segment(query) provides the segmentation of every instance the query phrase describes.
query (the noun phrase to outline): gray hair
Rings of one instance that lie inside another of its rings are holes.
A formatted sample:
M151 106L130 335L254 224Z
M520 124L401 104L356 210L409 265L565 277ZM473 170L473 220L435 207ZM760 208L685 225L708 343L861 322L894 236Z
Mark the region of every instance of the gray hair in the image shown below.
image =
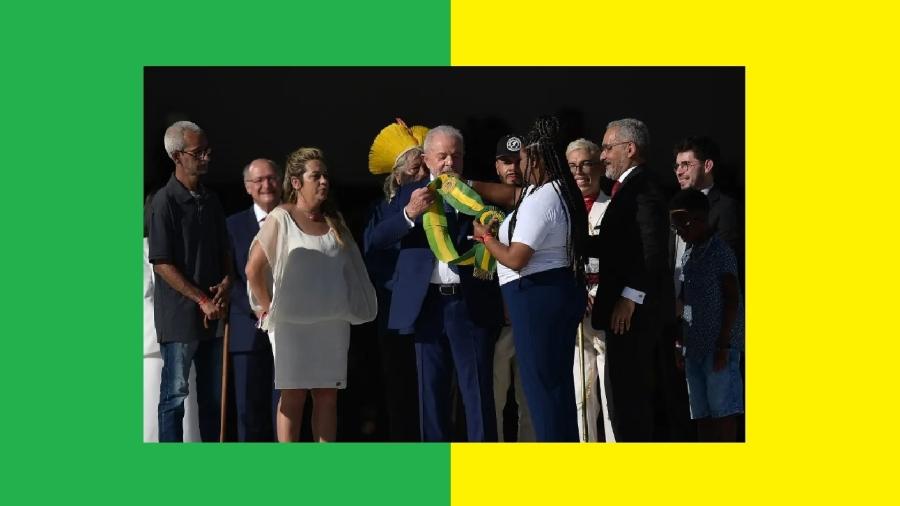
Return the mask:
M628 141L632 142L636 145L638 153L643 156L649 146L649 131L646 125L641 120L630 118L626 118L610 122L607 126L607 129L616 128L618 135L620 141Z
M399 172L405 169L410 160L423 154L422 148L417 147L413 147L401 154L397 159L390 173L385 179L383 190L385 197L388 202L392 201L399 189L400 185L397 181L397 177Z
M190 121L177 121L167 128L164 137L164 145L169 158L173 158L174 153L183 150L185 145L184 136L185 131L190 131L199 134L205 133L198 125Z
M595 143L584 138L580 138L569 143L565 152L566 158L572 152L578 150L583 150L587 151L588 155L593 158L600 152L600 147Z
M453 126L445 125L440 125L429 130L424 140L423 146L425 152L428 152L430 147L433 142L433 138L437 135L442 135L454 138L458 141L460 146L464 151L464 141L461 132Z
M280 177L281 171L277 163L270 159L260 158L253 160L244 166L242 173L242 178L246 181L250 168L254 162L260 161L267 162Z

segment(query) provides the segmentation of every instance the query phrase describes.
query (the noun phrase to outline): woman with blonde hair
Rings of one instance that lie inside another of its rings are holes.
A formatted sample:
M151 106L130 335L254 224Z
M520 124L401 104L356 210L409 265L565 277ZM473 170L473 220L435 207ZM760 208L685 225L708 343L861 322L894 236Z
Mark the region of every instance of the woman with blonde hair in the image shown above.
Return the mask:
M314 439L322 442L335 440L337 423L337 390L346 387L350 324L358 324L374 320L377 307L376 296L356 244L330 196L330 180L322 151L316 148L300 148L289 155L285 167L284 190L286 202L270 213L252 243L246 268L251 305L258 315L262 329L268 331L275 360L275 388L281 391L276 418L277 434L279 442L298 441L307 393L311 392L313 402L312 429Z

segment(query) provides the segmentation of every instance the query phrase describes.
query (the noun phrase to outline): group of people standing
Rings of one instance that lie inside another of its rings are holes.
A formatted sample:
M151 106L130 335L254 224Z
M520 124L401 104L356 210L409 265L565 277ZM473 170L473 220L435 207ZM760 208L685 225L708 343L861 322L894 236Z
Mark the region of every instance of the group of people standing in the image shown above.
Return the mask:
M274 162L256 159L244 169L244 182L255 206L224 220L218 200L198 182L210 157L204 133L194 123L178 122L166 132L166 149L175 164L175 174L149 205L149 260L157 277L154 303L163 365L158 414L160 440L179 440L191 361L197 369L198 417L218 419L220 379L209 374L215 359L221 363L221 325L212 324L227 312L240 441L271 440L274 378L277 440L297 441L307 394L313 398L312 432L317 441L335 441L337 390L346 387L350 325L378 319L391 440L450 441L454 395L462 400L468 441L503 441L503 407L511 384L519 407L518 441L628 441L737 439L735 419L743 410L743 308L736 256L737 207L713 186L712 171L719 157L708 138L690 138L676 148L676 174L683 189L670 200L644 163L650 139L645 124L632 118L610 122L600 145L578 138L561 151L558 120L541 116L526 136L508 135L499 140L495 162L499 183L463 179L464 136L451 126L409 128L402 122L387 126L374 141L369 160L372 173L385 174L384 199L375 208L364 235L365 262L332 200L324 155L316 148L302 148L289 155L282 179ZM497 263L493 275L435 253L433 223L439 213L439 225L458 252L480 245ZM472 189L476 197L505 212L502 221L479 221L436 190L443 183ZM218 440L214 430L201 424L202 440ZM673 432L660 436L660 412ZM691 434L687 404L700 432Z

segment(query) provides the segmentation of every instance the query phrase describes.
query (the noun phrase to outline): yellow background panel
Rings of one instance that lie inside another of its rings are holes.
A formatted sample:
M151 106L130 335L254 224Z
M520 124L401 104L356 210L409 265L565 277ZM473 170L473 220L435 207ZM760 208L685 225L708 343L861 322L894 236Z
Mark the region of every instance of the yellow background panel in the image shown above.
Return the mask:
M897 12L874 2L855 2L825 9L822 4L694 2L453 1L451 10L451 61L453 65L738 65L746 67L747 147L747 444L735 445L629 445L453 444L451 497L454 504L515 504L660 500L668 504L722 502L894 502L896 473L898 376L898 262L898 143Z

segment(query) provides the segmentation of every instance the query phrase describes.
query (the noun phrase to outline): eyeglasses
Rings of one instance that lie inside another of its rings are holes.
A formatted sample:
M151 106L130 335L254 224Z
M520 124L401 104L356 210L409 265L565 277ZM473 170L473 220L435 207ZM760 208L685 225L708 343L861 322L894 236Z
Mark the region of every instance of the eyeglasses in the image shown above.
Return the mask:
M211 156L211 150L212 149L208 148L201 151L196 152L181 150L179 152L190 155L193 159L199 160L204 158L209 159Z
M620 142L611 144L604 144L600 146L601 150L604 152L609 152L616 146L624 144L632 143L634 141L624 141Z
M257 185L259 185L266 181L274 185L278 185L278 178L274 176L268 176L264 177L261 177L253 179L249 179L243 180L247 183L251 183Z
M568 163L570 170L575 171L589 171L599 164L598 162L591 160L585 160L577 164L573 163Z
M681 169L682 170L687 170L689 169L696 164L696 165L700 165L701 163L700 161L694 162L695 161L687 162L689 161L685 161L678 163L674 164L674 169L677 170Z

